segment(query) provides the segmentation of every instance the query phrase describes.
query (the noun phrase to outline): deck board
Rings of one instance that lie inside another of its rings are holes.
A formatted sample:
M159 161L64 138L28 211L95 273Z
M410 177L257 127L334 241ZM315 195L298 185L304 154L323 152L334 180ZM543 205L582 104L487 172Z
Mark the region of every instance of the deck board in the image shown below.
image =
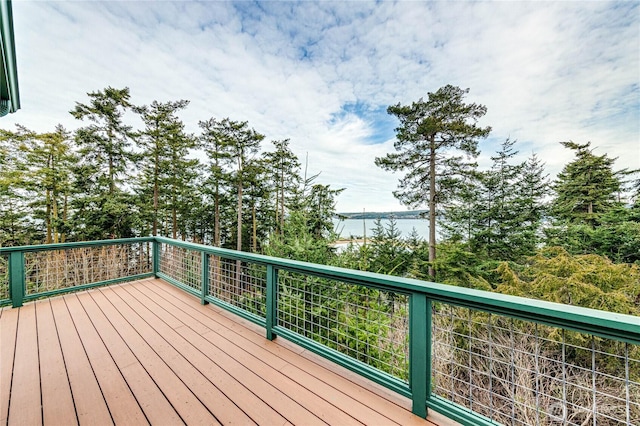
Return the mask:
M8 419L10 395L11 389L16 338L19 310L6 307L0 312L0 424L6 424Z
M42 397L43 419L44 423L57 423L71 426L78 424L70 385L59 340L55 321L49 300L43 300L35 303L37 320L39 363Z
M3 308L0 313L0 423L17 424L177 424L263 424L268 425L353 424L382 425L402 424L429 425L450 423L437 418L421 419L409 412L410 401L282 339L270 341L264 338L264 330L217 307L200 305L199 300L160 280L148 279L63 296L28 304L19 309Z
M18 320L18 330L16 338L16 347L13 371L11 393L12 398L9 404L9 423L29 425L42 423L42 419L40 383L36 318L35 305L31 304L22 308L19 313Z

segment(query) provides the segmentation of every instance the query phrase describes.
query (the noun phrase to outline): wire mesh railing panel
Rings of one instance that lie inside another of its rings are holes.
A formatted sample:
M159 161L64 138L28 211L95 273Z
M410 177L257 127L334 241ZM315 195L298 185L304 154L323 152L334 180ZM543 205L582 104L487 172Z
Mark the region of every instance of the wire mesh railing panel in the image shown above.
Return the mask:
M640 425L640 347L626 343L562 329L441 303L434 303L432 322L432 393L500 423L509 425Z
M185 248L166 244L161 244L159 250L159 272L164 274L186 286L193 288L194 290L201 291L201 287L202 256L200 251Z
M408 383L409 364L408 357L408 296L403 294L379 290L335 280L325 279L296 273L280 271L278 279L278 325L392 375Z
M28 252L24 253L25 267L26 294L29 295L115 279L124 278L135 275L153 272L152 251L151 243L145 242L98 246L92 246L34 252Z
M9 281L8 255L0 255L0 301L7 300L10 298Z
M229 259L225 259L211 255L209 262L209 295L227 303L263 318L266 318L266 266Z

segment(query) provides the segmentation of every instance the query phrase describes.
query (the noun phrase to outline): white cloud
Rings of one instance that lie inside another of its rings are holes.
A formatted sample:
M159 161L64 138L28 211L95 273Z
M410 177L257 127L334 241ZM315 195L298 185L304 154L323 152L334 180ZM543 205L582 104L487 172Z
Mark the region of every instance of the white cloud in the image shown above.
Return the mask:
M572 154L557 143L563 140L592 141L598 152L619 158L617 167L640 168L640 6L634 3L578 2L381 2L301 2L230 3L226 2L13 2L22 111L2 119L4 128L18 122L41 132L60 122L71 128L79 126L68 113L76 101L86 101L86 93L109 86L130 87L133 103L187 99L192 102L182 116L190 132L198 132L197 122L214 116L246 121L269 139L290 138L292 148L303 160L308 152L310 174L321 172L320 181L347 189L339 198L338 210L345 211L402 209L392 195L398 176L378 169L372 160L392 150L392 142L371 144L392 135L377 135L383 116L372 122L371 110L382 114L386 105L411 102L448 83L471 88L468 100L485 104L489 111L481 124L493 126L493 136L481 145L484 165L499 142L509 136L519 140L523 157L535 150L555 175ZM347 103L368 110L366 119L358 110L344 112Z

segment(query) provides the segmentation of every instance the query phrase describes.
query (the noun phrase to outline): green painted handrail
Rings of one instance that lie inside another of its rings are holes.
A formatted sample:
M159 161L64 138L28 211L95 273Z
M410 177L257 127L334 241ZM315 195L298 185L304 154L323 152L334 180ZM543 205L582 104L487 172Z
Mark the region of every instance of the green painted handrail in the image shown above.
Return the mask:
M417 280L266 256L175 240L163 237L140 238L0 248L0 254L8 254L10 292L14 306L20 306L24 300L45 296L56 291L25 297L24 253L28 252L121 244L153 242L153 272L145 275L159 277L200 298L202 303L211 302L265 327L268 340L280 336L296 343L412 399L412 412L424 418L428 407L464 424L491 424L489 420L440 397L430 394L431 362L431 332L432 302L442 302L467 308L594 335L640 346L640 317L597 310ZM278 270L335 280L409 295L409 384L356 360L278 325L277 318ZM208 269L210 255L262 265L266 266L266 316L261 317L210 296L208 292ZM160 243L200 252L202 265L201 290L195 290L160 271ZM66 291L119 281L125 278L80 286Z

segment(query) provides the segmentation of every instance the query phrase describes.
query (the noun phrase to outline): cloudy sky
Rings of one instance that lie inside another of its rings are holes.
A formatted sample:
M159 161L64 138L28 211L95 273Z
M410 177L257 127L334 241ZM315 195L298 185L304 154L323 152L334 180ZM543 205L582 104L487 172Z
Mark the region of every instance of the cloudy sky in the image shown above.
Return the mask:
M553 177L572 156L558 141L593 142L597 153L617 157L617 167L640 168L640 5L637 1L595 2L354 2L147 2L45 2L16 0L13 5L22 110L0 122L5 129L17 122L37 131L50 131L58 122L73 130L80 125L69 114L76 101L85 102L87 92L113 87L129 87L134 104L186 99L192 103L181 115L189 131L198 132L197 122L212 117L246 121L269 140L290 138L292 150L303 160L308 154L310 174L321 172L319 181L345 190L338 200L338 211L405 210L392 196L399 176L376 168L373 159L393 150L395 119L385 112L390 104L413 102L448 83L470 89L468 101L483 103L489 111L480 124L493 126L491 137L481 143L480 165L487 166L499 143L508 137L516 139L523 159L536 151Z

